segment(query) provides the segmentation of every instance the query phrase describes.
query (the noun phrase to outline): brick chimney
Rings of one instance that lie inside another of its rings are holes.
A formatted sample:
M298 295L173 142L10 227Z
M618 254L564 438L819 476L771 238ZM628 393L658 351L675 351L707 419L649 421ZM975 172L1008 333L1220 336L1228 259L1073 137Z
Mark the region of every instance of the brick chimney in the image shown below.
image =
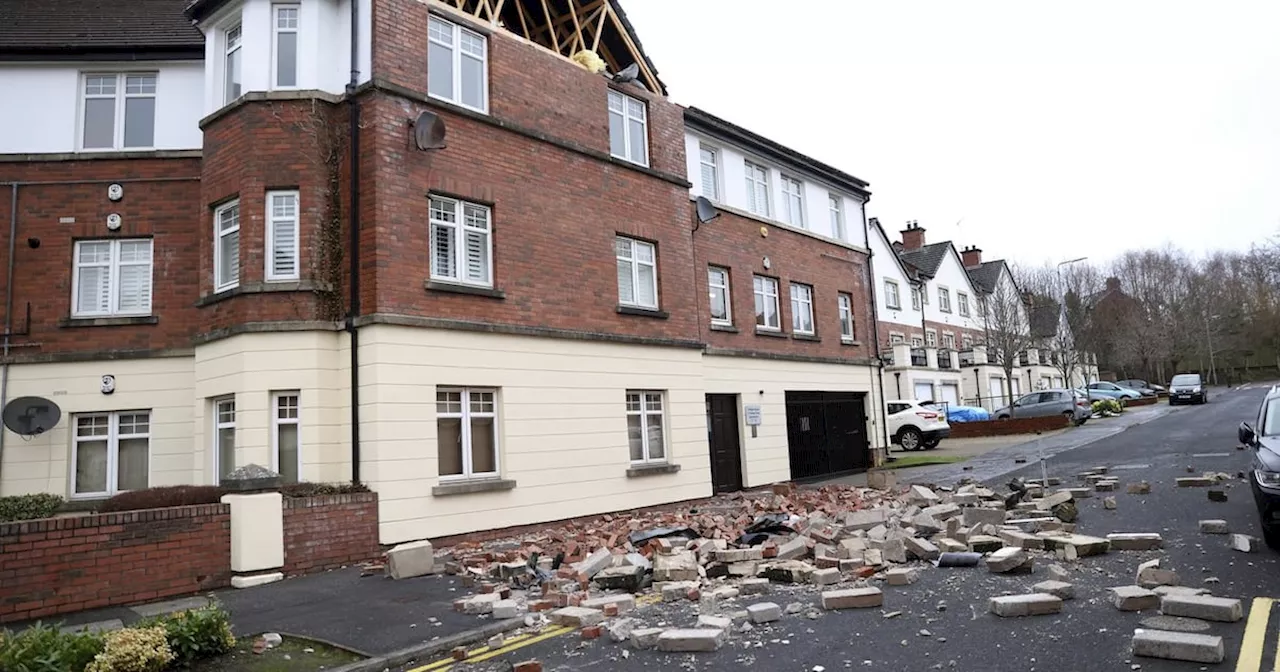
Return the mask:
M919 226L917 221L913 220L907 223L907 228L901 231L903 247L904 251L909 251L921 249L925 244L925 229Z
M1106 281L1106 287L1107 291L1112 292L1119 292L1121 288L1120 282L1117 277L1109 277Z
M973 268L982 265L982 250L974 246L970 246L961 251L962 260L965 268Z

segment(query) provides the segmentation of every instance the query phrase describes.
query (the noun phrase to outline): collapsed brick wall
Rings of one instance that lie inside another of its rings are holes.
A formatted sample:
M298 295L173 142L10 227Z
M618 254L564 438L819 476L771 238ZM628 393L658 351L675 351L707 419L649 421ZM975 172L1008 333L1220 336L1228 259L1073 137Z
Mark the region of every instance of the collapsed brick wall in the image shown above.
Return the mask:
M230 517L228 505L214 504L0 524L0 622L19 621L115 605L136 604L223 587L230 583Z
M1051 416L968 422L954 422L950 424L951 429L950 438L966 438L1011 435L1016 434L1028 434L1038 432L1059 430L1066 427L1068 423L1063 416Z
M285 575L295 575L332 569L376 558L381 552L378 534L378 506L376 493L356 493L284 500L283 522L284 526Z

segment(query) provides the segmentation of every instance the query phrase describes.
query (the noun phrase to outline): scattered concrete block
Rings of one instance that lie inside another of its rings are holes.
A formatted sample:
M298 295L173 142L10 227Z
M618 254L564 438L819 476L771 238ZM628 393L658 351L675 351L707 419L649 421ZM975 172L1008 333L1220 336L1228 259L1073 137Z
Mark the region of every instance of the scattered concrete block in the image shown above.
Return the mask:
M430 542L424 540L397 545L387 552L387 559L386 570L388 575L397 580L433 574L435 570L434 563L434 549Z
M684 550L668 554L654 555L653 581L696 581L700 579L699 564L693 552Z
M1177 573L1172 570L1160 568L1160 559L1153 559L1139 565L1136 580L1137 585L1148 589L1164 585L1180 585L1180 579Z
M846 531L868 530L884 524L888 521L888 512L884 509L877 508L850 512L845 516L845 527Z
M812 572L809 580L816 585L829 585L837 583L841 580L841 574L839 569L830 568L826 569L818 569Z
M721 562L728 563L732 563L748 561L758 561L763 559L762 549L758 547L753 548L716 550L711 553L712 559Z
M1073 500L1092 498L1092 492L1091 488L1085 487L1079 488L1069 488L1064 490L1072 495Z
M1018 568L1031 559L1022 548L1012 547L1003 547L991 553L986 559L986 566L991 573L1006 573Z
M726 571L729 576L742 577L755 577L758 573L759 567L759 563L752 561L744 561L730 564L726 566Z
M974 506L978 504L979 498L976 493L957 493L952 496L952 503L953 503L959 506Z
M879 566L884 564L884 558L881 549L872 549L868 548L863 554L864 564L871 566Z
M940 553L939 548L927 540L915 537L911 537L903 540L908 556L923 560L930 561L939 557Z
M607 568L596 574L592 580L603 589L610 590L624 590L630 592L637 592L643 580L645 573L645 567L637 565L624 565L620 566Z
M824 609L832 610L879 607L883 605L883 594L880 589L871 587L840 590L824 591L821 595L821 604Z
M520 609L518 604L513 600L500 600L492 604L492 617L496 620L504 620L516 618L520 615Z
M502 600L500 593L485 593L474 595L459 601L461 606L460 610L464 613L473 615L486 614L492 613L496 603Z
M599 624L605 619L602 610L578 606L576 607L566 607L550 612L549 616L551 621L559 625L567 625L577 627L585 627Z
M1209 520L1203 520L1199 521L1199 529L1201 533L1210 534L1229 534L1229 526L1227 521L1219 519L1213 519Z
M962 514L960 507L954 503L936 505L925 508L921 513L940 521L944 522L949 519L958 516Z
M661 628L637 628L632 630L630 639L633 647L637 649L652 649L657 645L659 636L665 631Z
M930 536L941 532L944 524L937 519L923 512L918 514L911 519L911 526L915 528L917 534L925 536Z
M603 610L609 605L614 605L619 614L630 612L635 609L635 597L629 594L617 594L588 599L583 601L580 606L586 608Z
M687 599L689 590L697 587L697 582L670 582L662 585L660 589L663 602L674 602Z
M739 582L738 587L742 595L755 595L768 593L770 589L770 581L766 578L747 578Z
M1094 490L1097 492L1111 492L1117 490L1118 481L1114 480L1099 480L1094 485Z
M840 559L837 567L842 573L847 572L854 572L864 567L866 563L863 559L860 558L856 559Z
M1183 477L1175 479L1178 488L1193 487L1206 487L1211 485L1216 481L1210 477L1197 476L1195 477Z
M919 577L919 573L917 569L913 568L897 568L889 570L885 574L885 578L888 585L895 586L900 586L909 585L916 582Z
M574 569L590 578L612 565L613 561L613 556L610 550L602 548L592 553L588 557L574 565Z
M1062 598L1046 593L1032 593L1028 594L993 597L989 601L989 611L1002 618L1032 616L1059 613L1062 608Z
M765 578L775 582L788 583L807 583L816 570L812 565L801 561L789 560L773 564L764 570Z
M841 540L838 544L837 549L838 558L846 559L861 558L862 553L867 547L867 540L860 537L852 537Z
M1179 616L1219 622L1235 622L1243 619L1243 608L1240 599L1205 596L1180 595L1165 595L1161 600L1160 607L1163 614L1170 616Z
M1023 549L1043 549L1045 543L1043 538L1023 532L1014 530L1001 530L999 536L1005 545Z
M1211 489L1207 491L1208 500L1214 502L1227 502L1228 498L1226 492L1221 489Z
M1205 663L1221 663L1225 657L1225 650L1223 638L1218 636L1169 631L1137 629L1132 640L1132 651L1135 656Z
M1146 609L1159 607L1161 598L1153 592L1144 588L1136 586L1122 586L1109 588L1112 594L1112 603L1119 611L1138 611Z
M1206 595L1210 594L1209 589L1181 586L1158 586L1150 590L1163 597L1171 595L1187 596Z
M657 650L665 652L710 652L718 650L723 644L726 638L725 630L712 628L698 628L694 629L672 629L664 631L657 637Z
M781 619L782 615L781 609L778 604L770 602L763 602L747 606L747 611L751 622L757 624L767 623Z
M902 538L894 538L885 540L880 550L885 561L902 564L908 561L905 543Z
M723 630L732 627L732 619L724 617L705 615L700 615L697 620L697 628L704 628L719 629Z
M1074 599L1074 588L1073 584L1061 581L1053 580L1048 580L1033 585L1032 589L1037 593L1043 593L1053 595L1063 600Z
M1111 547L1111 543L1108 539L1076 534L1069 534L1060 536L1045 536L1046 549L1052 550L1067 547L1071 547L1077 557L1087 557L1106 553Z
M975 507L964 509L962 517L963 525L970 527L977 525L990 524L998 525L1004 523L1006 516L1006 511L1002 509Z
M1127 493L1133 495L1145 495L1150 494L1151 488L1150 484L1145 481L1140 481L1142 482L1128 484L1127 489Z
M967 550L968 548L967 544L961 542L950 538L944 538L939 540L937 545L939 550L942 552L962 552Z
M809 549L807 541L803 536L799 536L779 546L776 558L780 560L789 560L802 558L809 554Z
M1233 550L1248 553L1255 553L1259 551L1260 547L1260 540L1253 536L1241 534L1232 534L1230 538L1230 545Z
M1155 550L1162 547L1162 539L1159 533L1113 533L1106 536L1112 550L1129 551L1138 551Z
M1068 582L1071 573L1065 568L1060 565L1054 564L1048 567L1048 573L1051 579L1060 582Z
M920 485L913 485L908 493L908 501L913 504L923 507L937 505L940 501L938 495L928 488Z
M1103 498L1103 503L1104 509L1109 510L1116 510L1118 505L1116 497L1112 496Z
M1059 504L1064 503L1073 499L1072 493L1066 490L1060 490L1052 494L1044 497L1038 500L1034 503L1035 508L1045 511L1050 511L1055 506Z
M969 539L968 547L970 551L982 553L993 552L1003 547L1003 541L997 537L978 534L980 535L972 535Z

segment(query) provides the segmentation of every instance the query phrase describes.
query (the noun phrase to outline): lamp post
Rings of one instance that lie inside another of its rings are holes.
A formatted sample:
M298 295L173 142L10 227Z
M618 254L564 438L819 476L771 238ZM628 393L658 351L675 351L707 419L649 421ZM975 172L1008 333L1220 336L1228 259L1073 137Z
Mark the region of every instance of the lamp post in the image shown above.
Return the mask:
M1216 320L1220 318L1220 315L1205 315L1206 338L1211 370L1210 375L1214 385L1218 384L1215 361L1211 337L1210 323L1210 319Z

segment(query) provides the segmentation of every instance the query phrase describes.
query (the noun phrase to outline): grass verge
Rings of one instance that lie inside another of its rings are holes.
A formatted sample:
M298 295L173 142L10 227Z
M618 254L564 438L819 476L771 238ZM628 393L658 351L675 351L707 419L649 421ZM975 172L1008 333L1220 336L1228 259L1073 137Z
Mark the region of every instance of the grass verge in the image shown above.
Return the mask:
M252 650L255 637L243 637L237 640L237 646L227 654L200 661L192 667L193 672L312 672L340 667L361 660L360 656L347 651L308 640L285 636L281 644L260 654L255 654Z
M968 459L966 456L944 455L925 455L915 455L899 456L895 461L887 463L882 467L885 469L898 469L932 465L949 464L962 462Z

